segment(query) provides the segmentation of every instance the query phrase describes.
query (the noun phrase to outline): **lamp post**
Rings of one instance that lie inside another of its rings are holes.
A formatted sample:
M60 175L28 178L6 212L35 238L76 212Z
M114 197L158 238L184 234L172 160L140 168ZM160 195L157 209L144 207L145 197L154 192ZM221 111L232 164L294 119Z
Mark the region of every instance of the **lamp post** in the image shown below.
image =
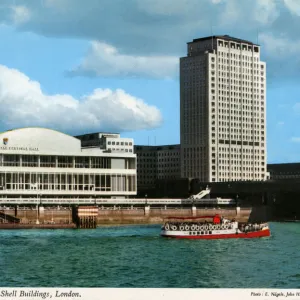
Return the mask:
M147 205L147 194L145 194L145 205Z

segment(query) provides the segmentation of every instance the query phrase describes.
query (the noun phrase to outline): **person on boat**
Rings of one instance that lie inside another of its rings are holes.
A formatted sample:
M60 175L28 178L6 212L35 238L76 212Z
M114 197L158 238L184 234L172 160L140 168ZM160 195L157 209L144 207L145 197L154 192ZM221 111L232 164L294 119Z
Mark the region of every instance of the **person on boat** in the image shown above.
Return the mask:
M221 220L220 216L219 215L215 215L213 219L213 223L216 224L220 224Z

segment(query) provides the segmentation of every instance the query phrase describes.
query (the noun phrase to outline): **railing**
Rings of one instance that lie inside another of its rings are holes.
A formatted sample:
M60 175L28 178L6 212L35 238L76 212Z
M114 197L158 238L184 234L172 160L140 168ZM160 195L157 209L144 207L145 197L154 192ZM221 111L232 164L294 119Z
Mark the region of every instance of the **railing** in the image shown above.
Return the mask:
M0 198L0 204L37 204L82 204L115 205L123 204L130 205L134 205L138 204L149 205L157 204L164 205L176 205L195 204L218 205L232 205L236 204L236 201L232 199L203 199L199 200L187 199L144 199L140 198L122 199L110 199L78 198L71 199L55 198L18 198Z
M10 223L19 223L20 221L20 219L10 215L5 214L4 212L0 212L0 219L7 221Z

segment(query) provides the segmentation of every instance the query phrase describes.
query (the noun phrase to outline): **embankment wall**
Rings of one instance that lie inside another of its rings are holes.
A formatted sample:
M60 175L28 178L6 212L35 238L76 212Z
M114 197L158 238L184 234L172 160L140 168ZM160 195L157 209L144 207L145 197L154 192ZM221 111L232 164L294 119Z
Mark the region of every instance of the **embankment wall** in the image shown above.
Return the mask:
M147 210L144 208L122 209L99 209L97 220L97 225L130 224L162 224L167 217L179 216L184 217L214 215L217 213L227 218L231 219L235 218L236 220L241 222L254 221L269 221L269 213L266 207L260 207L236 209L237 208L218 209L206 208L208 209L198 208L193 211L192 208L151 208ZM60 210L56 209L52 209L42 210L38 213L36 209L30 210L17 210L17 217L21 219L21 223L27 224L30 223L35 223L38 218L40 223L63 223L67 224L72 222L72 210L68 208ZM4 213L15 216L15 210L5 210Z

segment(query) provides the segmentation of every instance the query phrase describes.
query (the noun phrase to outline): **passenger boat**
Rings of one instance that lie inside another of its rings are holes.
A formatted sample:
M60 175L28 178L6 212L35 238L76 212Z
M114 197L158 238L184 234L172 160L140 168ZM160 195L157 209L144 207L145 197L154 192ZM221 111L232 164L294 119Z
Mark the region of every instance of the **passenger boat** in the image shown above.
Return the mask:
M234 220L229 220L218 215L213 216L187 217L170 217L166 223L162 226L161 236L174 238L197 239L215 239L238 238L251 238L266 237L270 236L270 230L267 223L240 223Z

